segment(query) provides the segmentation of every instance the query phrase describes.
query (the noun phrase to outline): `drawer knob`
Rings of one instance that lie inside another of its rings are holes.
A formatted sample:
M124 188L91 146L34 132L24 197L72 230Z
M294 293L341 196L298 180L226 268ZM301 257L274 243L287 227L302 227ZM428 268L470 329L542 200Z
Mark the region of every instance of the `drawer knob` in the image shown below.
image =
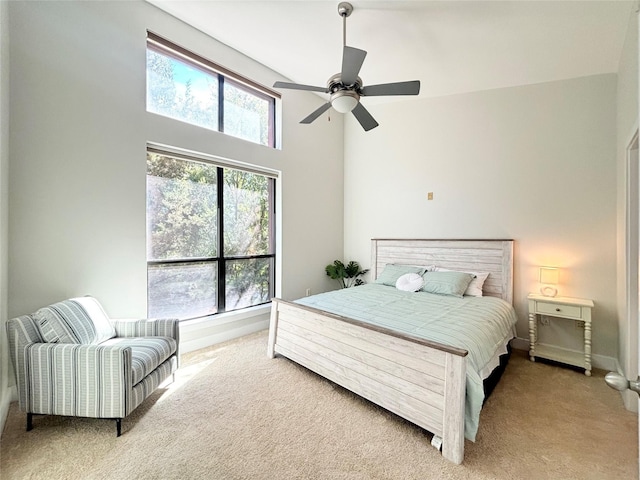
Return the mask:
M557 311L555 312L559 312L562 310L559 308L554 309Z

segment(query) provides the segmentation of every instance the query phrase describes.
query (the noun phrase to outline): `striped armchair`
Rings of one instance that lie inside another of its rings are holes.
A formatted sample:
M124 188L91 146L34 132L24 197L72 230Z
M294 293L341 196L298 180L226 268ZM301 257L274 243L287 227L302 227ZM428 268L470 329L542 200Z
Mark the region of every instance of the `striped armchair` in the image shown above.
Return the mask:
M16 379L20 410L27 412L27 430L32 430L34 414L43 414L116 419L117 436L121 436L121 421L148 397L165 379L174 374L179 365L179 332L178 321L174 319L142 320L110 320L97 300L89 296L66 300L43 308L32 314L11 319L7 323L9 347Z

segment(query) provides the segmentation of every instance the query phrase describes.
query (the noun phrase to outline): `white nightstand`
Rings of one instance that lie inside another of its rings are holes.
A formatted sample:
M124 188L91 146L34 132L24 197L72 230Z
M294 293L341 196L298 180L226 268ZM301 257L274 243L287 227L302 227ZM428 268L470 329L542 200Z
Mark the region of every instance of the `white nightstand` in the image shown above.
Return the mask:
M548 297L536 294L528 294L529 316L530 357L533 362L536 357L544 358L579 367L585 369L585 375L591 376L591 310L594 306L593 300L567 297ZM537 344L537 315L541 315L584 322L584 352L575 352L544 344Z

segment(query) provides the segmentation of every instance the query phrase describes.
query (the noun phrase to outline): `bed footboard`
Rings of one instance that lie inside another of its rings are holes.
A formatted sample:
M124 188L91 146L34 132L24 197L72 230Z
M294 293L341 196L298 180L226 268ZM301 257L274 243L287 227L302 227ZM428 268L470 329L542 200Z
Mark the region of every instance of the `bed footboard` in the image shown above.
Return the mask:
M464 422L466 365L465 361L466 351L398 333L394 331L278 299L273 298L267 354L272 358L278 353L442 438L442 455L458 465L462 462L464 454Z

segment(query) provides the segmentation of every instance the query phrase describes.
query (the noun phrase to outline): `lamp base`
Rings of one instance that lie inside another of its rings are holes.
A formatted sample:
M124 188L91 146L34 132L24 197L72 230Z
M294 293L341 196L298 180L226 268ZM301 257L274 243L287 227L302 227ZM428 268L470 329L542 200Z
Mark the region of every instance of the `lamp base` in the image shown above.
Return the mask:
M543 296L550 297L554 297L556 296L558 292L556 288L549 286L543 286L545 287L541 287L540 291Z

